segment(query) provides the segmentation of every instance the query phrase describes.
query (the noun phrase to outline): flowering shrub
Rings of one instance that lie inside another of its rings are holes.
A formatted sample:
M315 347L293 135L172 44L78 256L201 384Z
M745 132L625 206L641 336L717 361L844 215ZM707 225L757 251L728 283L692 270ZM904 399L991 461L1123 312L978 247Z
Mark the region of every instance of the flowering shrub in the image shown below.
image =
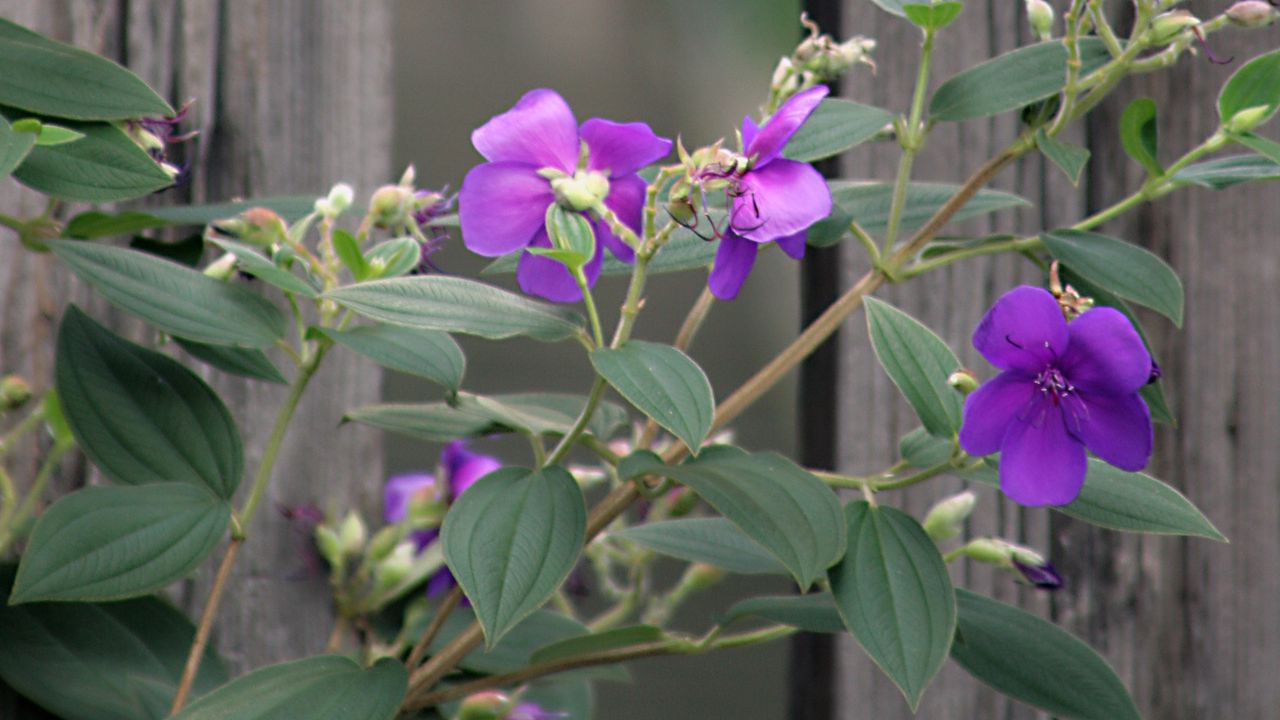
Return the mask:
M1193 183L1217 186L1280 177L1280 146L1255 132L1280 109L1280 50L1241 63L1218 96L1219 128L1165 167L1144 122L1125 123L1124 147L1149 175L1134 193L1071 225L1017 237L941 238L950 220L1024 202L983 188L1006 166L1037 152L1076 178L1089 155L1061 137L1127 75L1164 70L1223 26L1266 27L1278 13L1267 3L1245 0L1207 21L1142 0L1129 38L1119 39L1096 3L1072 2L1059 37L1051 5L1028 0L1029 23L1042 41L959 72L928 94L932 49L963 4L875 2L922 32L920 86L903 114L829 98L824 83L871 61L872 39L835 40L815 28L774 73L760 119L745 118L736 139L693 148L656 136L645 123L577 118L554 90L534 89L471 136L484 161L468 172L456 200L416 185L412 169L357 207L354 189L340 184L313 202L255 198L227 216L226 205L63 214L70 204L128 201L168 186L180 171L163 157L182 116L126 69L0 20L3 57L25 57L26 83L0 83L0 173L52 198L44 214L0 219L33 252L49 252L107 301L219 371L291 385L249 484L239 430L219 396L179 359L120 337L73 304L62 309L51 390L37 399L21 377L0 381L0 409L9 425L0 448L43 426L54 441L34 478L0 477L0 557L18 562L0 565L0 680L58 718L275 718L425 717L523 720L590 716L590 668L651 656L708 653L810 632L851 634L915 707L948 657L983 683L1061 718L1136 718L1134 703L1106 661L1048 621L953 585L948 562L984 562L1033 587L1052 591L1064 580L1038 549L965 532L981 496L971 490L940 499L920 520L894 507L894 491L948 475L1115 530L1224 538L1178 491L1142 472L1152 452L1152 421L1169 421L1156 364L1130 307L1139 304L1180 323L1184 294L1174 271L1130 242L1093 232L1108 219ZM231 681L208 643L219 603L300 398L328 353L351 351L440 385L440 402L352 408L347 420L447 443L437 468L387 480L381 527L372 530L356 510L318 521L313 540L328 566L336 619L326 654L254 670ZM777 453L735 447L728 426L862 307L878 361L920 420L891 468L861 476L803 467ZM768 365L721 401L687 350L717 301L735 298L757 259L853 238L873 266ZM926 326L873 294L956 262L1018 252L1044 270L1044 285L1011 288L976 323L971 342L999 374L963 369L952 350ZM463 390L464 356L452 334L562 342L591 361L582 394L479 395ZM1019 112L1024 124L1006 147L946 194L911 182L911 167L936 125ZM870 141L898 144L903 154L886 213L836 192L810 164ZM774 574L794 581L795 594L745 599L693 635L669 627L674 610L730 573ZM637 337L649 275L706 271L708 284L671 344ZM194 267L101 238L200 221L211 259ZM514 272L524 295L437 271L429 258L456 226L467 249L496 259L487 272ZM217 577L196 626L155 594L199 568L221 546ZM79 451L107 480L42 505L55 466ZM592 290L605 271L630 276L625 301L608 334ZM528 457L492 457L482 446L498 433L527 438ZM687 563L676 583L655 589L650 566L659 555ZM606 607L589 617L574 592L585 579ZM1246 152L1204 160L1237 144ZM1155 113L1139 99L1135 117Z

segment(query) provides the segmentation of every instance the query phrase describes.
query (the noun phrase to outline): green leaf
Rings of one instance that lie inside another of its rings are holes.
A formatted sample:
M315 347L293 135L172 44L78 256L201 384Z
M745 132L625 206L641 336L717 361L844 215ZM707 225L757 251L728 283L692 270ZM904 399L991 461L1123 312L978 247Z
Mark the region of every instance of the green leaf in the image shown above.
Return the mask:
M406 274L421 264L423 249L415 238L406 236L387 240L377 244L366 252L364 258L374 278L393 278Z
M345 657L325 655L264 667L239 678L187 706L172 720L292 720L296 718L311 720L393 720L407 690L407 671L402 663L392 658L383 658L369 668L363 668Z
M39 192L64 200L88 202L114 202L142 197L171 185L173 180L148 153L135 144L118 128L111 124L68 122L70 128L85 135L82 139L60 145L35 147L12 175L21 183Z
M1067 52L1062 42L1055 40L1016 49L961 72L941 85L930 99L929 115L932 120L961 121L990 116L1017 109L1056 94L1065 87ZM1081 78L1112 59L1101 39L1092 36L1080 39Z
M713 517L709 518L687 518L642 524L627 528L610 535L632 542L658 553L690 562L705 563L737 574L756 574L785 575L789 572L775 557L726 518Z
M148 208L146 212L129 210L116 213L97 211L84 212L73 217L68 223L65 231L67 236L88 239L134 233L150 229L175 226L203 226L216 221L233 217L250 208L263 207L273 210L289 223L312 213L315 196L287 196L235 202Z
M286 379L262 350L250 348L210 345L175 337L175 342L192 356L226 373L279 384L288 384Z
M1280 163L1259 155L1247 154L1226 157L1190 165L1175 173L1172 179L1178 185L1192 184L1216 190L1220 190L1244 182L1271 180L1280 180Z
M357 281L368 279L370 275L370 269L354 237L348 232L341 228L334 228L332 235L332 242L336 256L351 273Z
M54 253L80 277L114 305L170 334L209 344L264 348L272 345L286 333L284 316L268 301L239 287L213 279L191 269L138 251L83 242L59 241L49 244Z
M727 625L741 617L756 616L777 623L797 627L807 632L822 633L841 633L846 631L830 593L814 593L816 594L750 598L734 604L717 622L721 625Z
M894 115L886 110L841 99L824 98L807 120L787 143L782 152L786 158L803 162L811 162L838 155L872 138L893 121Z
M196 630L182 613L157 597L146 598L103 604L71 603L31 603L14 607L0 602L0 662L0 679L28 698L65 720L136 720L143 717L161 718L164 714L146 715L137 702L138 681L162 687L169 702L176 691ZM195 697L227 682L227 673L214 649L207 648L192 689ZM7 597L13 577L13 566L0 567L0 598Z
M123 484L186 483L204 488L221 498L232 498L244 472L242 444L232 416L220 399L199 377L169 357L119 338L72 305L65 312L57 340L55 383L65 414L81 449L106 475Z
M189 268L197 268L203 258L204 252L204 239L198 234L194 234L173 242L153 239L142 236L133 237L129 242L128 248L172 261Z
M1264 123L1280 109L1280 49L1253 59L1239 68L1228 80L1221 90L1218 100L1219 115L1223 125L1229 125L1239 112L1253 108L1260 108L1260 114L1245 130L1249 130Z
M845 548L844 524L838 501L833 492L814 476L777 453L750 454L731 448L708 448L698 460L678 466L666 466L653 470L689 487L751 538L768 550L783 564L802 589L806 589L824 575L826 569L839 559Z
M831 213L825 218L811 225L806 232L805 237L806 244L811 247L829 247L835 245L844 240L850 233L850 227L853 217L841 207L837 205L833 205Z
M1150 308L1170 319L1176 326L1181 327L1183 318L1184 292L1178 276L1163 260L1139 246L1096 233L1061 229L1045 233L1041 239L1052 254L1066 266L1084 278L1121 297Z
M894 188L892 183L861 181L833 181L829 183L834 204L855 221L866 231L873 234L883 233L887 228ZM934 183L911 183L908 187L900 228L903 234L918 229L960 189L957 185ZM956 221L1005 209L1030 206L1031 202L1012 194L985 189L980 191L963 206L952 219Z
M1188 499L1172 487L1149 475L1120 470L1091 457L1085 484L1078 498L1070 504L1056 509L1063 513L1098 526L1121 531L1160 534L1197 536L1225 542L1226 538L1213 525Z
M902 9L908 19L917 26L925 30L934 31L945 27L955 20L962 11L964 7L962 3L953 1L942 1L944 2L911 3L902 5Z
M955 448L955 440L949 437L945 438L930 434L920 426L902 437L899 442L899 453L901 458L909 462L912 467L921 468L926 468L946 462L951 458Z
M149 229L172 226L172 224L147 213L135 211L126 211L115 213L92 210L75 215L68 222L63 232L66 237L82 239L91 239L121 235L131 235Z
M1035 138L1038 149L1051 161L1064 172L1074 186L1078 186L1082 172L1090 157L1091 153L1087 149L1059 141L1047 135L1043 128L1036 132Z
M650 263L647 270L650 275L683 271L707 267L713 261L718 242L705 240L687 228L679 227ZM495 259L481 271L480 275L510 274L516 271L519 259L524 249ZM601 268L601 275L630 275L634 266L620 261L607 252ZM720 210L711 210L711 217L718 227L723 227L724 213ZM705 234L709 232L708 220L701 218L699 228Z
M591 361L597 372L636 408L681 439L693 454L697 454L712 424L715 407L713 392L709 381L700 367L681 351L668 345L632 340L615 349L600 348L590 352Z
M1129 156L1143 166L1151 176L1162 176L1165 171L1158 158L1158 140L1157 107L1153 99L1143 97L1134 100L1127 105L1120 119L1120 136L1124 149Z
M175 113L168 103L132 72L105 58L34 33L6 20L0 19L0 66L6 69L0 79L0 103L51 116L84 120L117 120L150 116L171 116Z
M947 344L925 326L907 314L882 301L866 297L865 303L869 333L873 348L882 366L913 408L929 433L949 437L959 431L961 419L961 400L959 395L947 382L949 375L962 366Z
M897 16L905 18L907 17L903 7L904 5L904 0L872 0L873 3L885 11Z
M956 619L955 597L945 563L937 548L915 519L892 507L872 507L863 501L854 501L844 508L848 524L848 549L842 562L830 571L830 583L838 611L845 624L873 660L902 691L914 712L924 691L944 663L954 634Z
M36 140L36 135L28 132L15 131L4 117L0 115L0 179L7 177L22 163L34 147Z
M319 291L309 282L279 266L250 246L233 241L210 237L210 242L222 250L235 256L237 268L267 283L287 292L297 294L313 300L319 298Z
M15 604L42 600L83 601L117 600L152 593L188 575L215 549L229 524L231 505L203 488L183 483L167 483L133 487L88 487L64 496L47 509L36 524L18 570L10 603Z
M561 614L545 610L538 610L521 621L492 648L478 648L467 655L459 664L462 669L482 674L500 674L515 671L530 664L533 653L538 649L567 639L586 636L590 631L582 624ZM470 608L459 607L449 615L429 648L430 653L437 653L475 620L474 612ZM420 636L426 629L430 616L423 616L420 628L411 628L410 636Z
M596 240L591 223L583 214L566 210L557 203L552 203L547 209L545 216L545 227L552 244L551 248L528 248L529 252L547 256L563 264L572 271L583 267L594 257L596 249Z
M487 647L492 647L516 624L543 605L569 574L578 560L585 539L586 513L583 495L572 475L556 465L537 471L520 468L505 468L483 477L458 498L446 517L442 530L445 556L451 570L471 602L484 631Z
M1280 163L1280 143L1271 140L1252 133L1245 133L1231 137L1233 140L1243 145L1276 163Z
M421 276L374 281L337 289L324 295L357 313L378 321L423 329L470 334L492 339L500 339L522 335L543 341L554 341L569 338L580 332L582 320L577 314L562 308L539 302L481 283L461 278L440 276Z
M1120 680L1105 660L1085 644L1054 624L1014 607L962 589L957 589L958 625L955 641L951 648L951 657L973 676L1004 694L1044 710L1057 717L1075 720L1139 720L1139 713Z
M413 404L384 404L368 406L349 412L344 419L419 438L434 441L447 441L460 438L512 432L535 435L562 435L569 430L585 405L585 396L551 393L528 393L487 396L460 393L455 400L448 402ZM607 439L613 430L627 422L627 412L618 405L606 401L601 403L587 430L600 439Z
M71 129L57 125L46 123L42 123L38 134L36 143L40 146L49 146L58 145L84 138L84 134Z
M332 340L370 359L387 368L421 377L439 384L456 393L460 386L465 369L465 358L460 347L447 333L383 325L370 325L345 331L323 328L318 330Z
M649 625L632 625L564 640L547 645L535 651L530 659L531 663L536 664L603 652L636 645L657 642L665 638L665 632L660 628Z

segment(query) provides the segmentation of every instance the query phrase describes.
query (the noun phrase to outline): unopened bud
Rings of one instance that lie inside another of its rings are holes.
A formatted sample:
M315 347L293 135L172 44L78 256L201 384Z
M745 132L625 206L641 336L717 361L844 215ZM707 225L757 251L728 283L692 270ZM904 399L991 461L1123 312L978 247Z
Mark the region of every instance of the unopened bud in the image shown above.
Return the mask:
M1229 21L1238 26L1249 28L1255 28L1264 27L1273 23L1280 17L1280 9L1263 0L1240 0L1227 9L1225 14Z
M363 521L356 512L351 511L345 517L338 529L338 534L340 549L347 556L357 556L363 552L367 541L367 530Z
M1025 7L1029 23L1031 27L1041 41L1049 40L1052 35L1052 28L1054 21L1054 11L1051 5L1043 0L1026 0Z
M1235 113L1225 124L1225 129L1234 133L1243 133L1251 131L1266 121L1275 111L1275 106L1260 105L1243 109Z
M970 541L960 550L963 554L977 561L1001 567L1009 567L1011 559L1008 547L989 538L979 538Z
M386 558L396 548L403 536L404 532L402 525L397 524L383 527L373 535L368 544L367 556L371 561L376 562Z
M256 207L246 210L236 217L210 223L210 228L213 233L229 237L251 245L267 247L287 240L288 227L282 217L273 210L263 207Z
M412 542L406 542L395 546L392 552L376 564L374 570L374 592L381 593L391 589L401 582L412 570L416 548Z
M411 221L413 206L413 190L409 187L398 185L385 185L376 190L371 197L369 213L375 225L382 228L391 228L404 226Z
M858 64L869 65L874 71L875 65L869 56L876 46L876 41L862 36L856 36L838 44L830 35L820 33L818 26L804 14L800 21L808 29L810 34L797 48L792 57L796 66L801 70L811 73L817 82L827 82L835 79Z
M320 555L336 572L346 565L341 548L341 542L338 535L330 526L322 524L317 526L314 532L315 544Z
M209 265L203 270L203 274L216 280L225 281L231 278L235 271L236 265L236 256L231 253L224 253L220 258Z
M345 212L351 205L354 199L354 189L346 183L338 183L333 186L327 196L316 201L314 207L315 211L327 217L333 218Z
M668 511L669 518L678 518L688 514L697 506L699 499L696 493L687 488L680 488L671 492L671 505Z
M925 531L936 543L957 536L962 532L963 524L972 512L976 504L976 496L971 491L965 491L938 502L929 510L922 524Z
M684 582L692 592L708 588L718 583L726 576L726 572L721 568L704 563L694 563L687 569Z
M976 375L973 371L963 368L954 372L948 377L947 381L950 386L962 395L968 395L979 387L980 382Z
M506 695L497 691L484 691L469 696L463 701L454 720L502 720L511 708L513 701Z
M20 376L11 374L0 379L0 411L6 412L18 409L27 403L32 397L32 391L26 380Z
M416 171L414 165L410 164L406 168L400 179L399 184L407 188L411 188L414 186L416 179Z
M1177 38L1182 32L1200 24L1200 20L1187 10L1175 10L1160 15L1154 18L1144 40L1151 45L1161 45L1169 43Z

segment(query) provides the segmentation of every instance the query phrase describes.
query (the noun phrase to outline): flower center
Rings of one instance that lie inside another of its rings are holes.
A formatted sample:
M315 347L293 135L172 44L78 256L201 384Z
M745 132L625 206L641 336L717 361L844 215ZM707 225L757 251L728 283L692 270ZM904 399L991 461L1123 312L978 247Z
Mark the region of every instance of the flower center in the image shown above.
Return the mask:
M1035 385L1045 397L1049 398L1055 406L1072 395L1076 389L1056 367L1050 366L1040 373L1034 381Z
M598 171L578 170L571 176L562 176L551 179L551 184L557 203L568 209L579 212L588 210L598 205L607 197L610 189L607 177Z

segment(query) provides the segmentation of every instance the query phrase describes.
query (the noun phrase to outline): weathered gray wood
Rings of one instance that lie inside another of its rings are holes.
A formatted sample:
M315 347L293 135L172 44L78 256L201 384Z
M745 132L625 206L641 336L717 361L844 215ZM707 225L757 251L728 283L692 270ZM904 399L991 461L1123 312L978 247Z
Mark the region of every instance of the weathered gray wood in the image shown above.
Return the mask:
M0 4L3 16L121 60L177 104L192 98L191 122L202 134L183 148L193 169L189 186L148 202L198 202L277 194L322 193L334 182L344 179L364 194L393 176L390 160L390 12L388 2L170 1L30 3L6 0ZM381 380L377 368L346 353L332 352L298 410L261 512L256 516L215 629L219 646L237 671L321 650L332 620L325 582L310 558L309 529L287 521L276 509L315 503L330 513L352 506L375 509L383 472L379 437L359 427L338 427L343 410L378 399ZM21 370L46 387L51 363L51 334L65 299L90 297L48 256L30 255L8 241L0 249L5 275L5 310L0 323L0 366ZM284 388L211 374L209 378L234 412L246 442L246 466L254 473ZM0 199L6 212L29 212L38 199L7 181ZM198 613L207 594L210 572L181 593L190 609ZM110 317L96 301L94 314Z
M1015 506L983 491L971 535L997 534L1051 551L1068 587L1051 598L1018 587L1006 576L978 567L956 567L953 577L961 584L1053 618L1088 641L1111 661L1134 694L1146 718L1271 717L1280 697L1274 669L1280 665L1280 524L1277 520L1280 450L1269 435L1280 414L1274 389L1280 377L1279 291L1280 257L1273 244L1280 216L1274 184L1221 192L1183 191L1103 228L1169 258L1187 283L1188 317L1181 333L1154 316L1150 322L1165 370L1165 388L1181 420L1179 427L1159 429L1152 472L1184 490L1235 543L1230 545L1118 534ZM1037 201L1038 208L1016 219L968 228L1030 231L1062 224L1114 201L1138 186L1141 170L1124 156L1115 130L1122 104L1105 105L1086 129L1093 155L1083 190L1072 188L1058 171L1032 158L1003 173L994 185ZM874 471L894 456L896 438L915 423L909 410L874 362L861 313L850 320L842 339L842 469ZM891 289L884 296L920 317L961 351L961 360L988 377L991 369L969 347L970 330L990 301L1017 282L1039 280L1025 261L968 262L923 280L930 288ZM1122 96L1153 95L1162 106L1162 144L1169 158L1203 139L1216 127L1214 101L1221 83L1239 63L1224 69L1189 57L1170 73L1129 83ZM850 20L845 30L877 37L879 74L856 81L849 97L901 111L908 105L919 33L866 2L845 3ZM957 26L942 35L935 64L939 81L977 61L1027 41L1021 3L969 3ZM958 181L1017 132L1011 118L938 126L913 176L918 179ZM911 718L901 696L851 641L846 641L837 680L840 718ZM1040 715L984 689L951 664L925 695L918 718L1028 718ZM1276 42L1274 31L1260 31L1247 43L1239 30L1214 39L1224 54L1245 58ZM888 150L859 155L848 167L848 176L890 178L895 168ZM917 511L956 485L941 484L905 493L904 506ZM860 249L846 250L848 281L865 271ZM1210 14L1220 6L1192 5L1191 10Z

